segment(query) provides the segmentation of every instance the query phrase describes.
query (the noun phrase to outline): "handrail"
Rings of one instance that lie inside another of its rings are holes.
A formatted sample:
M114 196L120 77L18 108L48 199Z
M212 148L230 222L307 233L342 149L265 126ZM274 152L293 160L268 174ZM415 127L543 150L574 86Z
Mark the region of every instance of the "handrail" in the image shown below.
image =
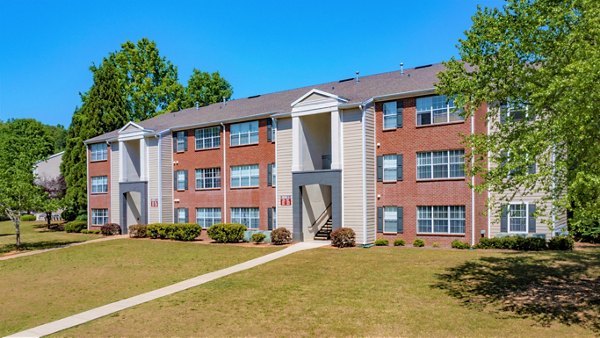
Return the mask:
M314 222L312 223L311 228L315 226L321 219L324 215L326 215L328 210L329 210L332 205L331 201L329 204L320 215L316 218Z

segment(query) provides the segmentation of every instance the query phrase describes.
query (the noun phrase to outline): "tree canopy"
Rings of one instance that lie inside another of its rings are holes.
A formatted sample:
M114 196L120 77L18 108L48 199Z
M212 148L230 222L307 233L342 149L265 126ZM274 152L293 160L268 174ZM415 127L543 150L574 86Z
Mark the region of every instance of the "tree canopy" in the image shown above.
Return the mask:
M486 117L492 127L489 135L478 135L468 138L467 144L475 150L470 174L481 174L485 179L483 185L476 187L507 195L518 189L524 193L543 192L548 200L555 200L555 206L573 211L572 225L598 226L600 222L600 91L600 2L596 0L571 0L563 1L541 0L508 0L503 8L479 8L473 18L472 26L458 45L461 60L453 59L446 63L447 70L440 74L440 81L437 88L440 93L455 97L456 106L465 106L465 115L471 115L482 103L490 103L490 109ZM506 114L505 104L523 112L524 120ZM537 162L537 173L531 174L522 168ZM500 165L487 167L487 153L492 162Z
M197 103L200 106L204 106L230 99L233 93L232 87L227 80L220 76L219 72L207 73L209 72L203 72L197 69L193 69L193 72L188 81L188 85L185 89L185 99L183 105L184 108L194 107Z

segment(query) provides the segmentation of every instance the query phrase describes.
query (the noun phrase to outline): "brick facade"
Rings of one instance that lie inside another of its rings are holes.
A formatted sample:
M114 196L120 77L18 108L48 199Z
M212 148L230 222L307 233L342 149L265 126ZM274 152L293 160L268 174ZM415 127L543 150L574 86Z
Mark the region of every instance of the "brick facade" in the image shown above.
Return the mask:
M111 191L110 176L111 157L110 146L107 146L107 160L95 161L91 161L91 146L87 145L87 149L89 162L88 163L88 195L89 199L88 208L88 224L90 225L90 229L99 229L100 226L92 226L92 209L108 209L109 218L110 220L110 195ZM91 193L92 181L92 177L96 176L107 176L108 190L106 193Z

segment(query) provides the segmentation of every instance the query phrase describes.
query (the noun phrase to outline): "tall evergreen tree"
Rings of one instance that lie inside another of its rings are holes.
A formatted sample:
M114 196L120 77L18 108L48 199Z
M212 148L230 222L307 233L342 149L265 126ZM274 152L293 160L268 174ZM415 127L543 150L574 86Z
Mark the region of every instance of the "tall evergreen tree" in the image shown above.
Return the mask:
M185 89L185 99L183 105L184 108L194 107L197 103L200 107L230 99L233 93L232 87L227 80L220 76L219 72L214 72L211 74L207 72L203 72L197 69L193 69L193 73L188 81L188 85Z
M61 172L67 185L67 191L65 197L65 202L67 210L66 216L72 216L86 211L87 199L87 185L86 178L87 164L85 140L119 128L126 124L129 116L123 81L114 63L110 59L105 59L100 67L93 67L94 77L94 82L90 90L82 96L84 102L81 108L76 110L72 118L71 126L68 131L66 147L61 166Z

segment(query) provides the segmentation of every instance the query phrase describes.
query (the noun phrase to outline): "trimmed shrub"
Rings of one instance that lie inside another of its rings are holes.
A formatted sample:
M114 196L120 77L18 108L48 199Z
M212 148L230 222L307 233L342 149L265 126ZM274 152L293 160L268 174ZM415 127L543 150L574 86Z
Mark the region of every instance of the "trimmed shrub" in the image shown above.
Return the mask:
M62 219L68 222L70 221L74 221L75 220L77 216L77 212L75 211L71 208L66 208L66 209L62 211L61 216Z
M524 251L536 251L545 250L547 247L546 242L544 238L534 237L510 236L505 237L481 238L479 243L476 246L476 248L483 249L506 249Z
M80 232L84 234L100 234L100 230L96 229L92 230L84 229Z
M138 224L136 225L132 225L128 227L128 233L130 238L143 238L147 237L147 225L144 225Z
M25 214L25 215L20 216L20 220L23 221L34 221L36 220L36 216L34 215L29 214Z
M374 245L377 246L387 246L389 245L389 241L386 239L377 239L374 241Z
M272 244L277 245L279 245L288 244L292 242L292 235L290 231L286 228L282 227L283 228L277 228L271 232L271 240Z
M198 237L201 233L202 229L200 225L192 223L154 223L146 226L146 236L155 239L168 239L182 241L192 241Z
M420 239L419 240L418 238L413 241L413 246L416 247L424 247L425 245L425 244L424 240Z
M118 224L114 223L107 223L102 226L100 230L103 235L108 236L117 235L121 234L121 228Z
M405 244L406 244L404 239L396 239L394 242L394 246L405 246Z
M331 237L332 245L339 248L350 247L355 247L355 233L353 229L349 228L339 228L331 232Z
M87 222L85 221L72 221L70 222L65 224L64 228L66 232L71 233L80 233L83 229L87 228Z
M264 241L266 237L267 236L263 233L253 233L251 237L252 241L258 244Z
M458 240L453 240L451 243L451 247L457 249L470 249L471 246L466 242L465 242Z
M573 250L575 242L574 241L573 237L564 235L559 235L561 236L556 236L550 239L547 244L549 249L552 250L560 250L569 251Z
M219 223L211 226L207 231L208 236L215 241L219 243L237 243L241 241L247 228L245 225L233 223Z
M80 221L86 221L88 220L87 215L88 214L82 214L78 215L75 219L75 220Z

